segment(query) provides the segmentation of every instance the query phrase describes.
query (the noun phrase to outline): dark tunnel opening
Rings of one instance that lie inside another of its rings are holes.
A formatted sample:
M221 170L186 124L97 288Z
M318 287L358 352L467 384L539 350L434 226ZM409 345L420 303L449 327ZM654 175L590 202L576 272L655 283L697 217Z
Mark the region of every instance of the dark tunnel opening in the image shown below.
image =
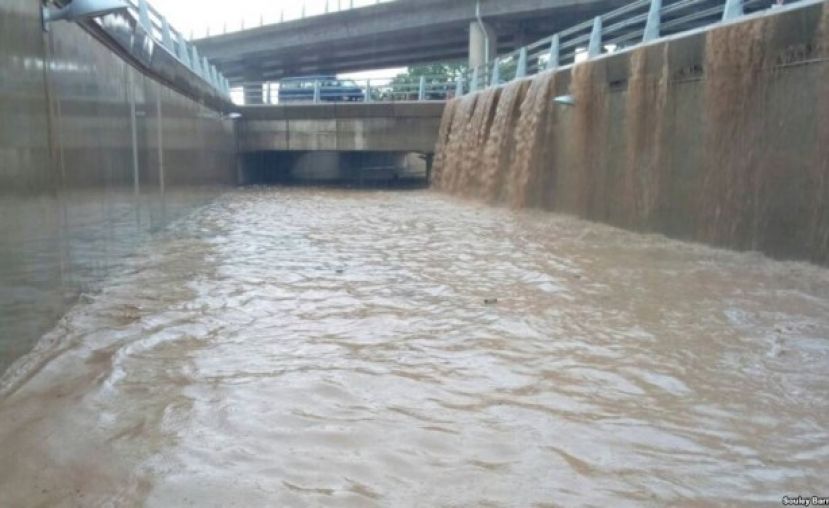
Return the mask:
M238 179L240 185L322 185L360 187L420 188L428 186L430 178L432 155L408 152L367 152L313 151L261 151L242 155Z

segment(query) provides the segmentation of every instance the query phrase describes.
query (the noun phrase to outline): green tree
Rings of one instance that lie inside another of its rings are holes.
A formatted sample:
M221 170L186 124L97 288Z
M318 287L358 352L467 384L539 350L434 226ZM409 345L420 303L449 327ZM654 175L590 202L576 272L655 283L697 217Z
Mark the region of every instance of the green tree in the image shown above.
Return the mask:
M409 67L406 72L398 74L390 83L388 93L393 94L395 99L417 99L421 77L426 77L427 93L431 98L444 98L454 92L456 80L466 72L467 66L459 63L433 64Z

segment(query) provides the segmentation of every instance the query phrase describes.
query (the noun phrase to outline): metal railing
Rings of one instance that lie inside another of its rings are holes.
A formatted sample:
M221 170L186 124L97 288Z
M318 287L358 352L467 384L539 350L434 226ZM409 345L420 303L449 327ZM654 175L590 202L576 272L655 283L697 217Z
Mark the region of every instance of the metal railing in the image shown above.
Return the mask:
M770 9L783 7L783 0L637 0L627 5L564 30L507 54L498 56L482 66L468 70L456 83L457 96L488 87L500 85L545 71L569 65L605 54L615 52L664 37L701 28L719 23L733 21L744 15ZM790 0L786 3L818 3L822 0Z
M245 82L244 86L234 89L231 97L237 104L258 105L346 102L386 102L409 101L442 101L454 97L456 92L456 78L444 75L427 75L412 77L401 75L393 77L374 77L370 79L343 79L310 78L302 80L290 79L290 85L284 85L278 82Z
M230 98L230 83L208 59L199 56L197 48L188 43L182 32L171 27L166 18L145 0L127 0L129 15L135 23L125 23L121 15L110 15L99 19L98 24L132 54L152 67L155 61L155 49L162 46L178 64L185 67L204 81L206 86L222 97Z
M314 17L369 7L383 3L393 2L397 0L325 0L324 4L319 10L310 9L307 2L302 2L292 10L282 8L277 12L267 15L263 13L259 15L258 22L250 25L246 25L246 18L240 18L238 24L229 24L225 21L217 31L214 26L208 25L202 29L205 38L243 31L247 29L288 22ZM190 36L191 40L195 38L195 34L191 31Z
M478 68L469 69L456 76L424 76L415 81L394 78L362 80L359 85L362 91L361 101L430 100L444 100L562 67L665 37L721 23L734 21L747 14L784 7L784 0L635 0L630 4L571 27L507 54L498 56ZM233 102L249 104L271 104L284 103L288 94L279 92L279 84L267 82L245 82L243 88L244 92L232 94ZM311 83L302 98L291 102L337 102L347 100L341 92L326 92L323 83ZM789 4L819 3L824 0L788 0Z

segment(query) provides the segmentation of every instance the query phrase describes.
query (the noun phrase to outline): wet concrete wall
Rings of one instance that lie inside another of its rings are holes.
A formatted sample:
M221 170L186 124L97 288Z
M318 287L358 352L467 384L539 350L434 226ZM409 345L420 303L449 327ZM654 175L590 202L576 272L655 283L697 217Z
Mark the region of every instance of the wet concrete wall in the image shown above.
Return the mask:
M210 109L162 85L137 70L77 24L55 23L48 35L41 31L38 0L4 0L0 5L0 371L30 349L39 336L51 327L82 292L94 291L96 284L122 262L145 236L215 195L222 187L235 182L235 142L232 123Z
M446 191L519 207L546 208L628 228L743 250L757 250L775 257L829 263L829 100L827 52L829 17L821 4L811 4L707 31L688 34L612 55L451 102L446 109L435 160L434 185ZM553 104L553 96L574 94L575 108Z

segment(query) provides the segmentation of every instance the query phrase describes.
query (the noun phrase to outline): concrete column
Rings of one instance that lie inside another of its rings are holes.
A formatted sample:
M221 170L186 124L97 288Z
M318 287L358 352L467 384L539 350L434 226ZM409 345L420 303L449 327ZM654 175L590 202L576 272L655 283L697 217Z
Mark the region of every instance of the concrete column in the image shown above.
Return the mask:
M244 96L246 105L260 105L264 103L263 96L263 87L261 83L257 83L253 84L244 84Z
M469 64L470 68L482 66L497 55L497 35L493 27L484 21L483 25L477 20L471 22L470 26L469 49Z

